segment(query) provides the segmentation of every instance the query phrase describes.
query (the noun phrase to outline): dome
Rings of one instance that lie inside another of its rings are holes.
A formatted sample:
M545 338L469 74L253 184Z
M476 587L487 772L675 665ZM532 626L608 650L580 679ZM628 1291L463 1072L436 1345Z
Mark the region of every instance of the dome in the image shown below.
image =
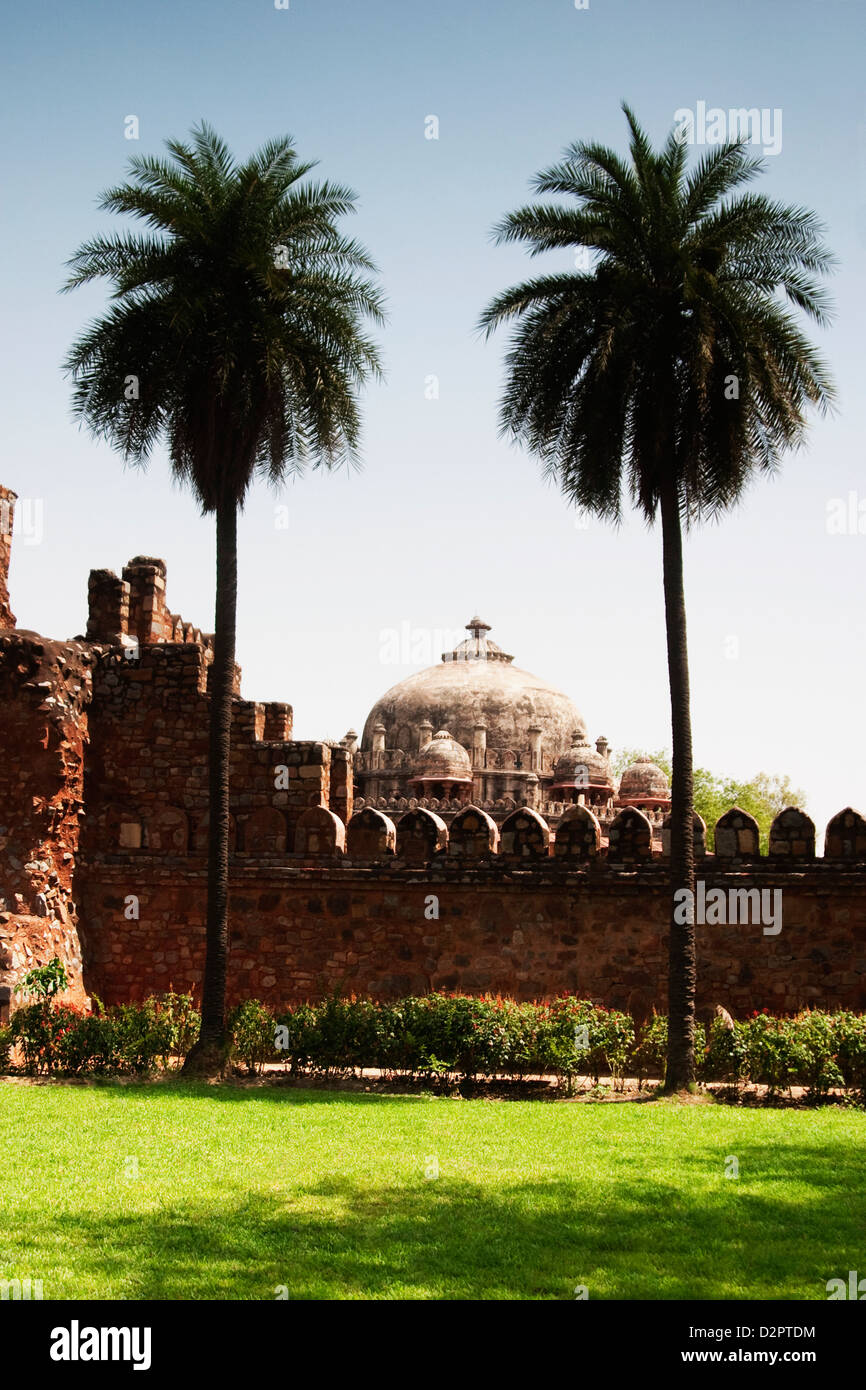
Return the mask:
M445 730L441 730L419 750L412 767L411 781L455 781L471 783L472 779L472 770L469 756L465 748L451 737L450 733Z
M474 746L476 730L482 725L486 731L486 745L489 750L525 752L539 736L543 763L548 766L571 742L573 731L587 732L583 716L568 696L534 675L513 665L513 659L487 637L489 625L474 617L467 626L471 635L449 653L444 653L442 663L411 675L387 691L370 711L364 726L362 749L372 750L374 727L382 724L386 732L385 747L409 751L418 748L420 726L427 720L435 729L450 730L454 740L465 748Z
M648 801L669 801L671 793L666 774L647 757L642 757L623 771L618 796L619 800L637 803Z
M557 788L574 787L601 786L612 790L612 783L608 762L601 754L589 744L584 733L579 729L574 731L571 748L557 759L553 772L553 781L551 791Z

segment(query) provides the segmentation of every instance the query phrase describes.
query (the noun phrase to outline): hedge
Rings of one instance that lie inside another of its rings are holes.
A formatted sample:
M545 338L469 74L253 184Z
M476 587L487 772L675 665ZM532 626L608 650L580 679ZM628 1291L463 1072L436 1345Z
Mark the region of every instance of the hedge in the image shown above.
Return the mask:
M184 1054L193 1044L201 1022L190 995L169 993L149 998L140 1004L123 1004L105 1010L97 1000L94 1012L47 998L20 1008L13 1014L9 1028L11 1046L19 1048L26 1073L102 1074L121 1073L145 1074L158 1067L167 1068L171 1058Z
M519 1003L502 997L429 994L388 1003L333 997L275 1015L259 1000L246 1000L228 1017L234 1062L255 1074L266 1062L283 1062L290 1072L343 1077L364 1068L377 1068L387 1075L431 1079L448 1074L465 1079L554 1075L569 1094L580 1077L597 1085L603 1075L620 1089L627 1074L641 1081L663 1077L667 1037L667 1019L657 1014L641 1029L628 1014L567 995L549 1003ZM0 1029L0 1068L9 1065L9 1047L17 1050L27 1072L143 1074L170 1065L187 1051L198 1032L199 1019L189 995L169 994L89 1013L47 998L17 1010L8 1029ZM814 1099L841 1088L866 1101L866 1017L852 1013L809 1010L784 1019L763 1012L738 1023L717 1017L708 1030L696 1025L697 1070L700 1081L764 1085L771 1096L798 1085Z

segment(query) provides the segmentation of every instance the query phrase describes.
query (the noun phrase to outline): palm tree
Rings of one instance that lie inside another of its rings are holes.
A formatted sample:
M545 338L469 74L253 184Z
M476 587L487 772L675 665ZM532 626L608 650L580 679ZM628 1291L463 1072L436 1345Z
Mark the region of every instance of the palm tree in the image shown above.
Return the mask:
M649 524L660 516L673 749L667 1091L690 1088L694 1082L695 933L692 913L677 912L675 905L694 902L692 746L682 543L683 528L719 515L737 503L754 473L775 471L784 450L803 441L808 404L825 410L833 397L827 370L796 324L789 303L824 325L829 309L815 278L833 264L813 213L738 190L763 168L737 139L713 148L689 172L684 131L674 131L656 152L628 106L623 106L630 133L630 160L597 143L574 142L556 165L534 178L536 193L568 195L575 203L534 203L510 214L494 229L498 242L523 242L532 254L577 247L585 266L532 279L493 299L480 320L486 333L513 319L501 413L502 430L537 455L571 504L619 523L625 491Z
M225 1011L228 924L229 758L235 651L238 512L257 474L277 484L309 462L329 467L356 460L359 429L358 388L381 371L376 347L365 334L365 320L382 321L382 304L368 273L376 270L363 247L338 231L337 220L354 210L355 193L334 183L302 181L315 164L300 161L289 137L272 140L243 164L237 164L219 136L205 122L193 130L191 143L166 142L170 158L136 157L130 163L130 181L103 194L100 208L143 220L148 231L94 237L71 258L67 290L102 277L112 285L112 306L75 342L64 364L74 382L73 411L132 464L145 464L157 440L165 441L174 477L190 487L203 512L216 518L216 587L214 648L210 674L208 885L206 953L200 1035L184 1064L188 1075L218 1075L226 1052Z

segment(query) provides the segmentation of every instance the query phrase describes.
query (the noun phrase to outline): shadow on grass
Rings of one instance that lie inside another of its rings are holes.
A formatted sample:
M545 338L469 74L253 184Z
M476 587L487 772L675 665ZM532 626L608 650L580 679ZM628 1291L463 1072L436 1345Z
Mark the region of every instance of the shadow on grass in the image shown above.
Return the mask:
M447 1176L428 1182L420 1178L386 1187L334 1175L317 1183L279 1183L245 1192L241 1182L212 1196L179 1197L148 1213L66 1214L59 1218L32 1209L25 1220L29 1246L63 1248L63 1262L96 1296L138 1299L220 1299L273 1300L283 1285L291 1299L572 1299L576 1285L587 1285L590 1298L651 1299L824 1299L826 1281L866 1264L866 1199L861 1188L862 1164L852 1143L823 1156L813 1148L740 1146L741 1181L708 1178L707 1155L682 1156L669 1180L642 1173L640 1156L631 1154L591 1181L552 1179L484 1184ZM75 1288L53 1293L47 1281L46 1297L76 1297Z

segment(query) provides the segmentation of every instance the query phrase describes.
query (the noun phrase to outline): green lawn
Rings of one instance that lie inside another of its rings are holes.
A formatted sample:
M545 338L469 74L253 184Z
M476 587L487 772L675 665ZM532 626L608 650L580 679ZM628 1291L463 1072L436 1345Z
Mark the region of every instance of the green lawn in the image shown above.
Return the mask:
M291 1298L573 1298L576 1285L587 1285L590 1298L752 1298L826 1299L825 1281L866 1267L865 1114L851 1110L740 1110L714 1105L500 1102L171 1084L38 1087L0 1083L0 1277L42 1278L45 1298L272 1299L282 1284ZM729 1155L739 1159L739 1178L724 1177Z

